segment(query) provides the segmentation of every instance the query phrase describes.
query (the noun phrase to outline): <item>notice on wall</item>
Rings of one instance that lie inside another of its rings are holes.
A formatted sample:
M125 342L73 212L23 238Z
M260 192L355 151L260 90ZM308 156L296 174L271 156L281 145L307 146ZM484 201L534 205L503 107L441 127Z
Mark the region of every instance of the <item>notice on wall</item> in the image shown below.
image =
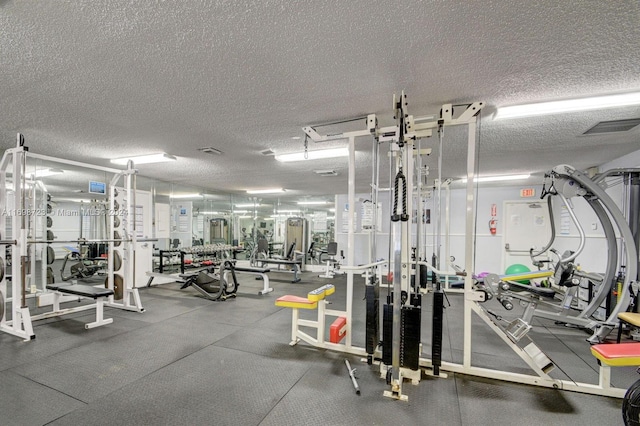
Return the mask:
M545 226L545 216L543 215L534 215L533 220L533 225L538 227L542 227Z
M374 222L374 210L373 203L369 201L366 201L361 204L361 224L363 231L370 230L373 228Z
M178 217L177 224L178 232L190 232L189 226L189 222L188 209L184 207L180 206L178 206Z
M326 232L327 230L327 212L317 212L314 214L314 218L312 224L314 233L315 232Z

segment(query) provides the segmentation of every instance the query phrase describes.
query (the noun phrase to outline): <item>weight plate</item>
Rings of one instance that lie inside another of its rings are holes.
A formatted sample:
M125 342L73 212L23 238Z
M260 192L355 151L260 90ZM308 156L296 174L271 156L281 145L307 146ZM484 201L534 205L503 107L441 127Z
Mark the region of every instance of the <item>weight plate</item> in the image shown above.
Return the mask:
M48 228L52 227L53 221L51 217L49 216L47 216L46 221L47 221L47 225L46 225Z
M119 252L118 251L114 251L114 260L113 265L114 271L118 271L121 269L122 263L122 258Z
M46 234L46 238L48 241L52 241L56 238L51 230L47 230Z
M118 241L114 241L114 245L115 247L119 247L121 243L121 239L120 235L118 231L114 231L114 234L113 239Z
M4 319L4 298L2 292L0 292L0 320Z
M51 201L51 195L47 193L46 197L47 201Z
M114 210L115 212L119 211L119 207L120 207L119 203L115 200L114 201Z
M52 206L49 204L47 204L47 214L51 214L52 212Z
M55 261L55 251L51 246L47 246L47 264L50 265Z
M118 228L120 226L121 222L119 217L117 216L114 217L114 223L113 221L114 228Z
M4 277L5 271L5 266L4 261L1 257L0 259L0 281L2 281ZM2 315L0 315L0 318L2 318Z
M117 274L114 274L114 289L113 287L114 295L114 299L117 300L122 300L123 296L124 288L124 284L122 276ZM109 288L108 285L108 277L106 277L105 280L105 288Z
M47 284L53 284L55 283L55 279L54 275L53 270L51 267L47 267Z

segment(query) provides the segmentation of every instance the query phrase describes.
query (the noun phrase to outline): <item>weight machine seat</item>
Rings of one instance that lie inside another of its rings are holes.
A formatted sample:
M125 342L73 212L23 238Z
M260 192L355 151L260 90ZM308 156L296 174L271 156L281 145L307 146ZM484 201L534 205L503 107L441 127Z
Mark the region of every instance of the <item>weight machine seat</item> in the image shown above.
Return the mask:
M622 332L624 323L626 323L636 327L640 327L640 313L628 312L621 312L623 313L618 313L617 317L619 321L617 337L617 343L621 343Z
M90 298L96 299L102 297L106 297L114 295L114 291L110 289L106 288L90 286L91 285L73 284L69 285L63 284L48 284L46 288L53 291L57 291L61 293L70 294Z
M591 353L602 363L609 366L640 366L640 342L636 343L603 344L598 344L591 346Z
M618 313L617 317L621 321L632 325L638 327L640 327L640 313L626 312L621 312L623 313Z

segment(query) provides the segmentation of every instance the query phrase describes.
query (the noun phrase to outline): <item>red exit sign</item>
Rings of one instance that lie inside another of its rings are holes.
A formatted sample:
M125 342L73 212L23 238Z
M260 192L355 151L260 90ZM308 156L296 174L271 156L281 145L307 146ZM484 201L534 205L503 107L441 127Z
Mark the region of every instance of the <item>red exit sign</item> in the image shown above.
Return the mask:
M535 189L533 188L526 188L520 190L520 196L524 198L530 197L534 197L535 195Z

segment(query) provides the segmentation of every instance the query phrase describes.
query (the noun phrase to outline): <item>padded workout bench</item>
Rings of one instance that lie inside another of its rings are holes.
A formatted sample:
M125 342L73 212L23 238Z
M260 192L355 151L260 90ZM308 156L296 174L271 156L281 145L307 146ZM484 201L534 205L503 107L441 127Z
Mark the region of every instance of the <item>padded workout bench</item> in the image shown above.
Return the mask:
M301 339L315 345L326 345L337 344L346 334L346 317L343 312L326 310L324 299L335 292L335 285L327 284L308 293L307 298L291 295L286 295L281 297L276 300L275 305L292 309L292 319L291 340L290 345L294 347ZM331 326L330 342L325 342L325 323L324 319L325 315L339 316ZM305 309L310 310L317 309L318 317L317 321L305 320L299 318L299 309ZM318 329L316 338L311 337L310 335L300 330L300 326L314 328Z
M629 324L636 327L640 327L640 313L626 312L621 312L617 316L619 320L619 325L617 337L617 343L620 343L624 324Z
M612 389L610 385L610 366L640 366L640 342L636 343L599 344L591 346L591 352L598 360L600 366L599 379L599 385L603 388L608 389ZM622 393L620 397L624 394L625 390L621 390Z
M301 260L272 259L259 259L258 262L264 264L278 264L278 270L280 270L280 265L287 265L292 267L292 271L294 276L292 283L296 283L301 281L301 278L297 275L300 270L302 262Z
M76 284L48 284L46 288L53 291L53 310L52 314L63 314L69 312L60 308L60 297L64 295L71 295L86 298L91 298L95 300L96 316L96 321L85 324L85 329L89 329L108 324L113 322L113 318L104 318L104 303L107 298L114 295L114 291L108 288L96 287L88 285Z
M271 270L267 268L259 268L243 267L235 266L234 269L236 273L239 272L252 274L259 275L256 279L262 279L264 283L263 288L258 294L263 295L272 292L273 288L269 287L269 278L267 274ZM223 277L224 280L227 281L227 275L230 271L225 270Z

